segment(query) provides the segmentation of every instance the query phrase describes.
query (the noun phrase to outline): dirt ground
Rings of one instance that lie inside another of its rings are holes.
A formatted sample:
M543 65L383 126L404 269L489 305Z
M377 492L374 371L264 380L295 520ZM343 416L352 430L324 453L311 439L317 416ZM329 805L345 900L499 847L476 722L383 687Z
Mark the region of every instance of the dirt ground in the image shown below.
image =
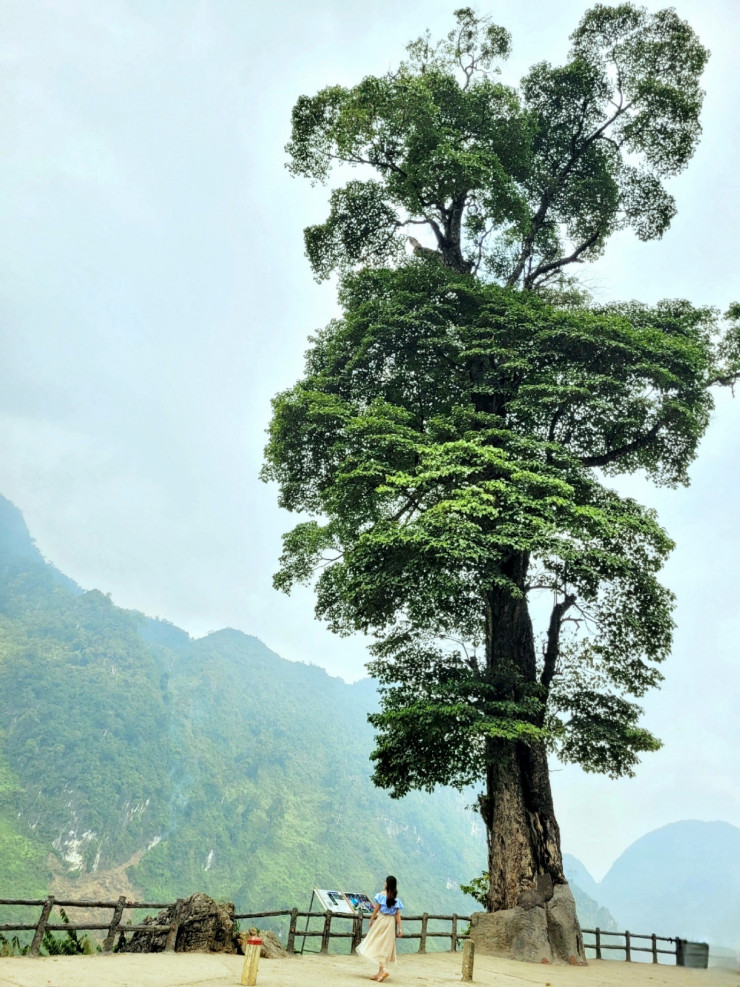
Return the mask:
M118 954L83 957L0 958L0 986L5 987L192 987L223 987L240 984L244 958L236 955L192 954ZM655 987L740 987L739 974L716 969L692 970L669 966L592 960L587 968L527 964L479 955L475 959L473 982L481 987ZM370 987L374 967L360 957L340 956L298 956L280 960L260 960L257 987ZM387 982L388 986L434 987L461 983L461 954L401 955Z

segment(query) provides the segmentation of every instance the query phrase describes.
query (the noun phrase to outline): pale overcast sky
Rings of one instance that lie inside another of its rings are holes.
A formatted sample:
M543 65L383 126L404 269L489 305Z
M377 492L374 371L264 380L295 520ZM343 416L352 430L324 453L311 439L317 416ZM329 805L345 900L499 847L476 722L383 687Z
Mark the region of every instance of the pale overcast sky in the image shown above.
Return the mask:
M433 0L273 0L1 0L0 15L3 222L0 273L0 491L22 510L43 554L84 587L111 592L114 602L170 620L197 636L228 625L258 636L285 658L309 661L351 681L363 675L364 642L336 639L314 621L309 591L285 598L270 587L282 535L293 519L277 510L275 490L257 481L272 395L300 375L307 336L334 314L334 287L315 284L303 254L302 228L325 216L328 191L291 178L284 167L291 108L298 95L394 67L406 43L429 26L436 35L448 31L456 3ZM635 780L616 783L569 769L553 775L565 849L581 858L598 879L627 844L654 827L682 818L721 819L740 825L740 790L736 757L740 622L737 606L740 399L722 398L687 491L653 490L633 480L628 489L655 506L678 545L665 576L679 597L676 642L664 689L648 699L646 724L667 742L662 752L647 759ZM685 0L675 5L713 52L707 74L703 142L688 170L671 184L680 210L664 240L647 245L621 234L585 278L597 299L684 297L724 308L738 298L738 21L736 0ZM512 31L515 49L502 78L514 83L535 60L562 61L571 31L589 4L580 0L502 0L477 6Z

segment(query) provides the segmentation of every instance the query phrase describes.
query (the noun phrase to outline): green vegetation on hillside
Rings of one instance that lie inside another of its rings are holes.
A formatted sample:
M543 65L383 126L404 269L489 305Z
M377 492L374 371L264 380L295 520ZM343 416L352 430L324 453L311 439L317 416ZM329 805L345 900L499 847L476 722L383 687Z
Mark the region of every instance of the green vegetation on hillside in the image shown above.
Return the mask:
M471 906L455 885L480 869L485 849L463 795L442 790L431 802L416 794L398 803L375 789L370 780L371 731L365 716L378 705L374 687L369 681L350 686L313 666L283 661L256 639L229 629L195 642L173 625L119 609L101 592L84 593L45 562L34 548L17 511L0 498L0 869L3 891L10 896L42 896L50 891L49 853L68 874L100 874L128 862L128 877L143 896L167 901L197 891L232 900L244 911L308 905L313 885L375 891L389 869L398 872L408 909L465 911Z

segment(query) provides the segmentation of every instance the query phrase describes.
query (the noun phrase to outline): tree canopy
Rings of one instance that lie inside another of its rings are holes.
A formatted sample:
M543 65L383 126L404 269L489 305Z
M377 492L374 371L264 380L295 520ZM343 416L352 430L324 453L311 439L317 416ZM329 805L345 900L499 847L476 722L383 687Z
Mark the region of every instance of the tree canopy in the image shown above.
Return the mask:
M548 776L547 751L613 777L633 772L641 754L660 744L641 724L638 699L661 679L660 665L671 649L673 596L658 579L672 543L653 512L611 488L613 475L642 471L659 484L683 484L710 419L713 387L732 385L740 372L740 308L725 314L684 301L595 305L571 285L570 265L599 256L611 232L630 226L642 240L662 236L676 209L663 180L684 168L697 145L702 94L698 81L708 53L672 9L654 13L622 3L591 8L571 37L570 59L561 68L540 62L514 90L493 78L495 63L509 52L509 34L466 8L456 11L457 28L437 45L427 35L408 46L409 58L397 71L297 100L289 150L293 172L324 181L336 163L359 166L362 176L332 191L328 220L305 231L307 255L319 279L338 271L342 314L312 340L303 379L275 399L264 476L278 482L282 506L309 516L285 536L277 587L316 580L317 614L337 633L364 632L373 636L371 671L381 683L382 709L370 717L377 730L374 780L400 797L413 788L484 783L478 803L489 838L490 909L509 909L544 876L565 882ZM425 228L430 247L406 234Z
M726 358L717 313L682 302L562 309L534 296L482 283L421 259L394 270L370 270L346 278L340 296L345 313L314 339L303 380L276 399L265 475L280 483L282 506L315 515L287 535L277 586L316 579L317 611L339 634L361 630L377 636L371 670L387 688L384 712L373 717L380 730L375 776L398 794L443 782L461 785L478 780L484 737L548 739L565 759L614 775L632 771L640 751L657 746L650 734L636 725L639 708L625 697L640 696L661 677L657 666L670 651L672 596L658 581L658 572L672 544L652 511L608 488L606 475L643 468L661 484L683 483L712 408L711 386L734 372ZM488 592L520 599L547 593L554 599L535 671L501 655L492 675L485 672Z
M612 7L597 5L587 12L573 35L568 61L562 66L535 64L516 89L495 79L496 63L508 55L511 43L508 32L465 7L455 12L456 28L437 45L426 35L408 46L408 60L382 77L367 77L351 89L335 85L299 99L294 107L289 166L293 172L323 182L337 163L359 167L363 175L332 191L329 219L304 231L308 257L318 278L359 265L383 265L397 260L404 250L406 231L423 228L446 265L460 272L477 272L509 286L531 288L557 282L571 263L598 258L613 231L631 227L643 241L663 235L677 208L663 181L684 169L698 144L703 93L698 82L708 56L690 26L670 8L652 14L628 2Z

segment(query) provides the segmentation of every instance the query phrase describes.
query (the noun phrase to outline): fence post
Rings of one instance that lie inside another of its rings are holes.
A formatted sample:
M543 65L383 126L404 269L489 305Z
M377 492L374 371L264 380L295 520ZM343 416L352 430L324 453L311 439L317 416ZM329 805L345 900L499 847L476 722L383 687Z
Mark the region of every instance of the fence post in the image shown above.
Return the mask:
M261 949L262 941L259 937L254 936L248 938L246 946L245 958L242 971L240 983L249 987L255 987L257 980L258 968Z
M450 951L456 952L458 935L457 934L457 927L458 915L455 913L453 913L452 918L452 923L451 942Z
M54 901L54 895L47 897L42 910L32 941L29 951L29 955L38 957L47 923L53 907Z
M625 943L626 961L631 963L630 932L625 930Z
M595 930L595 943L596 959L602 959L601 949L600 928L597 926Z
M652 961L655 965L658 963L657 942L657 937L655 933L651 934L652 946Z
M178 898L176 902L174 911L173 920L166 938L165 951L175 951L176 945L177 935L180 923L180 916L185 899Z
M120 896L116 905L108 932L102 946L103 952L110 952L113 948L117 929L120 924L125 906L126 900L125 896Z
M295 940L297 928L298 909L294 907L291 911L289 929L286 949L288 953L295 953Z
M321 942L320 953L327 954L329 949L329 940L330 936L332 913L328 908L325 913L325 919Z
M428 913L424 912L422 916L422 919L420 936L419 953L426 953L427 926L428 924Z
M358 911L354 918L353 925L353 936L351 942L351 954L355 954L356 950L362 939L363 923L363 915L362 911L358 909Z

